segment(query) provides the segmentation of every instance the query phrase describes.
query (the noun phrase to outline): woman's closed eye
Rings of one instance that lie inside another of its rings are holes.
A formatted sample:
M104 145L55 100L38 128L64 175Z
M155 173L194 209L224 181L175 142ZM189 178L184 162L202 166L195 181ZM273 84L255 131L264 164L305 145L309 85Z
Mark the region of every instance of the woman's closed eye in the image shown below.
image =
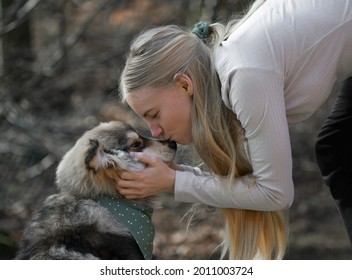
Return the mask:
M151 119L156 119L158 117L159 113L160 112L157 112L151 116Z

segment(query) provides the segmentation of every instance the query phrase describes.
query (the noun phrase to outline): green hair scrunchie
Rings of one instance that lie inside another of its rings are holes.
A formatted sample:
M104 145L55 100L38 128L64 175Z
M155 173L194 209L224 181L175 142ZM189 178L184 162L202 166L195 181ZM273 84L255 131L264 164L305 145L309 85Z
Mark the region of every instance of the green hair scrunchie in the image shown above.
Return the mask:
M209 29L209 24L206 22L199 22L195 24L193 30L192 28L192 33L196 35L198 37L203 40L204 39L208 38L210 36Z

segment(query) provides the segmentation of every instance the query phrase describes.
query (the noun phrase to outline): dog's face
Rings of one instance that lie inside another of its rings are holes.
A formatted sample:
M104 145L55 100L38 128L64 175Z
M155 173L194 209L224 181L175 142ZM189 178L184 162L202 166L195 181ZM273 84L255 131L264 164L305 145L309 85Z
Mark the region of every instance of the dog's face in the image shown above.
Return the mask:
M129 152L142 152L159 158L165 162L170 162L174 157L176 150L176 143L168 141L160 141L153 139L149 139L141 136L129 125L125 123L115 121L113 122L103 123L96 127L88 131L77 141L75 145L63 158L59 165L57 172L57 183L59 188L63 191L84 197L93 197L100 194L116 195L115 183L114 176L118 176L116 170L138 171L143 169L144 165L133 158Z

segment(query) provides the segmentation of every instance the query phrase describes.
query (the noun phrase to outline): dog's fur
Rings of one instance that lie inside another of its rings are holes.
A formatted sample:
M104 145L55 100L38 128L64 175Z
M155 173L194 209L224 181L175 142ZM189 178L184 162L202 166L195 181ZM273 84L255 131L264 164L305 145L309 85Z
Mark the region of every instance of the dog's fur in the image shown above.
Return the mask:
M114 218L112 214L92 199L99 195L105 195L114 196L118 195L115 186L116 168L131 171L138 171L144 168L143 164L133 159L129 152L142 152L154 155L169 163L173 159L176 149L176 142L158 141L142 137L128 124L116 121L101 124L85 133L76 143L72 149L65 154L57 169L57 185L60 192L47 198L28 224L25 230L16 259L143 259L143 256L136 242L128 230ZM154 203L152 198L137 202L150 206Z

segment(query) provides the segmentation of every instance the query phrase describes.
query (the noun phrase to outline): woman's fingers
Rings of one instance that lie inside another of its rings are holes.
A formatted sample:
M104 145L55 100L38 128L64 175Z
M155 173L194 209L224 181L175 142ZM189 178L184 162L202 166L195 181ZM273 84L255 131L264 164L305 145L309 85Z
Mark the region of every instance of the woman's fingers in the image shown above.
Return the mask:
M161 192L172 192L175 178L175 170L171 168L161 160L155 157L142 153L134 153L133 155L135 159L145 164L146 168L137 172L119 171L115 171L119 176L115 175L116 187L117 191L127 199L139 199L154 195Z
M143 163L148 166L149 165L154 165L156 161L161 160L159 159L158 159L154 156L146 154L147 153L137 152L132 152L129 154L137 160Z
M137 180L136 177L137 177L135 172L121 171L120 170L119 175L120 179L128 181L132 181Z
M127 199L135 199L142 198L144 197L144 193L142 192L140 188L134 186L130 187L119 187L118 192Z

